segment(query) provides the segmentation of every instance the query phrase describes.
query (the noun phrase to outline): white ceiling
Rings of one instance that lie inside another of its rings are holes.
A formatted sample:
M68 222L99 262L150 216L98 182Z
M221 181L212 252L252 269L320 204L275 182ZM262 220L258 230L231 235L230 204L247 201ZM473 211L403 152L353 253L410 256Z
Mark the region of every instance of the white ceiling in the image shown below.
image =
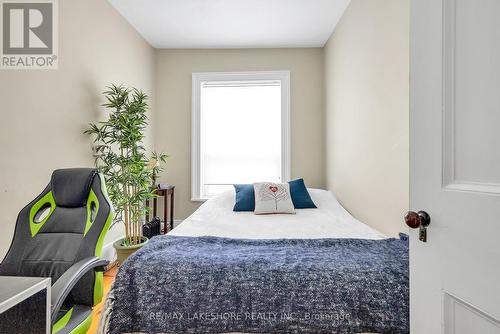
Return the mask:
M108 0L151 45L157 48L247 48L290 47L322 47L329 38L350 0Z

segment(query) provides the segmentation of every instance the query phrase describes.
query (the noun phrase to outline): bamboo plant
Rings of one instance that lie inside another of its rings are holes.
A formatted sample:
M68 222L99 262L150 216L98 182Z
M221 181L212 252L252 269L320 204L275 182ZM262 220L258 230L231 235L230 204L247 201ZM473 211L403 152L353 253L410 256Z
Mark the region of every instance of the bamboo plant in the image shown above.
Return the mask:
M110 111L108 119L96 124L90 123L88 128L84 133L94 137L94 143L93 148L96 168L104 175L109 195L115 209L116 215L115 222L120 221L125 224L125 235L122 246L130 246L140 244L142 240L142 226L146 212L149 208L145 206L145 201L156 196L152 187L155 181L155 176L162 171L162 165L166 160L168 156L162 153L153 152L148 158L143 142L148 124L147 112L149 108L147 95L136 88L128 88L121 85L111 85L103 94L108 101L102 105Z

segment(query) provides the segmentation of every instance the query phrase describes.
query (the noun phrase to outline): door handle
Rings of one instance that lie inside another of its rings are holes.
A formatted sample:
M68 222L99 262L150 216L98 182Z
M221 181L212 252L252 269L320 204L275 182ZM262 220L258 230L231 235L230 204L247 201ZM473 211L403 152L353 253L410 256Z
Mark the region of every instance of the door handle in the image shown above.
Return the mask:
M413 212L415 211L409 211L404 218L407 225L412 229L419 228L419 239L423 242L427 242L427 228L431 221L430 215L424 211Z

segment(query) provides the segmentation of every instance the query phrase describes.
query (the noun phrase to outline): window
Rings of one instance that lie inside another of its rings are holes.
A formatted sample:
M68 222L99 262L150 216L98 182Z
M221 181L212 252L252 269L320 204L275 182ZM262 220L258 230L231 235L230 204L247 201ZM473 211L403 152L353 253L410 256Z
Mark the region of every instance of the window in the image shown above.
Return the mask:
M224 191L231 189L233 184L263 181L279 182L288 181L290 172L289 135L289 71L260 72L193 73L192 128L192 200L204 200Z

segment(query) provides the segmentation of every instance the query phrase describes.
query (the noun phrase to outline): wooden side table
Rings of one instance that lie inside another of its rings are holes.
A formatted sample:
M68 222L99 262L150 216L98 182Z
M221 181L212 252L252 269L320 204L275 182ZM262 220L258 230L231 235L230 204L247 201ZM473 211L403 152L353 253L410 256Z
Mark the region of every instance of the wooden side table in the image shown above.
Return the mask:
M162 197L164 202L163 207L164 226L163 231L164 234L173 229L174 225L174 192L175 186L169 184L166 188L162 189L156 189L155 193L158 197L157 197L153 198L153 217L157 217L158 198L159 197ZM146 221L150 220L149 211L146 214ZM150 202L148 199L145 206L150 207Z

